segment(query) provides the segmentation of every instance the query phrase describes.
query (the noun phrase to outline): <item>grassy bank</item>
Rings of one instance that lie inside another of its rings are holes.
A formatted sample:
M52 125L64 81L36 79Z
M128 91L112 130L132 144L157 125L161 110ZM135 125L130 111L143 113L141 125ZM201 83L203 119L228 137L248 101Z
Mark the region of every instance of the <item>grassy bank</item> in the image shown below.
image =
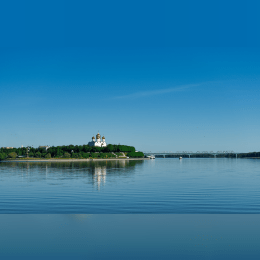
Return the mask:
M149 158L113 158L99 159L93 158L95 159L79 159L71 158L73 159L60 158L46 159L38 158L40 159L35 158L31 158L27 159L28 158L24 159L8 159L0 161L2 162L76 162L93 161L112 161L121 160L119 161L126 160L149 160Z

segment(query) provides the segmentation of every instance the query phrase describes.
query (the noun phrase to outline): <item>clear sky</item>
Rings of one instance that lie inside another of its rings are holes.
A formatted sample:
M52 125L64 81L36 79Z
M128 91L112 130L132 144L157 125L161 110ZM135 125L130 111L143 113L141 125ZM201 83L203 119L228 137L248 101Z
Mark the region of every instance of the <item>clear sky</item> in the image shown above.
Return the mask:
M260 151L260 102L260 39L259 28L260 20L258 12L260 5L242 1L132 1L14 1L10 0L0 3L0 102L1 106L0 125L0 146L52 145L87 144L98 131L105 136L107 143L133 145L140 151L214 151L233 150L239 152Z

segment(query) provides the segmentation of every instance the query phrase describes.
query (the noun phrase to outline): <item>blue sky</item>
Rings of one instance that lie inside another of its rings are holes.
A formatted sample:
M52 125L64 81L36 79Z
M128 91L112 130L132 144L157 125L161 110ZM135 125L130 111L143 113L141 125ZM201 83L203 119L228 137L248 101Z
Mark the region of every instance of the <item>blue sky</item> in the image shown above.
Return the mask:
M260 95L260 45L259 28L260 20L257 12L260 6L256 3L245 3L238 1L126 1L59 1L7 1L0 6L1 39L0 44L0 95L1 111L0 146L45 145L87 144L98 129L108 143L134 145L138 150L149 151L208 151L231 150L239 152L260 151L259 99Z

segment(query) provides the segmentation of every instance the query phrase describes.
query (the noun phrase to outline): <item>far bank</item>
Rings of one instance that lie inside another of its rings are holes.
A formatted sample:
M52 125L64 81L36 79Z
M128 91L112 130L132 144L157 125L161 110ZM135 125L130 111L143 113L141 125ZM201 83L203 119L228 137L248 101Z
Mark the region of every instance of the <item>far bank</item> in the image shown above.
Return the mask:
M136 151L135 147L131 146L123 145L114 145L110 144L104 147L100 147L85 145L74 145L51 147L48 146L44 147L41 146L37 148L29 147L22 147L18 148L10 147L4 147L0 148L0 160L9 160L7 159L18 160L22 159L25 160L54 160L58 159L67 160L79 160L104 159L104 160L111 159L131 159L141 158L145 157L143 153L144 152Z
M83 162L100 161L119 161L142 160L150 160L150 158L113 158L109 159L13 159L3 160L0 162Z

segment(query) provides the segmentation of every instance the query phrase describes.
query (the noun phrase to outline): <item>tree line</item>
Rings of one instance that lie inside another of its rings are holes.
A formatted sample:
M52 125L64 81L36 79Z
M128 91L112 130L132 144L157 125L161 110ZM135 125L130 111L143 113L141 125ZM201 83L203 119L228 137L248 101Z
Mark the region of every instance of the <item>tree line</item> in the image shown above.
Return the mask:
M248 153L237 153L237 157L235 153L228 153L218 154L217 153L216 158L256 158L260 158L260 152L250 152ZM188 154L184 154L180 153L181 154L166 154L165 157L167 158L178 158L181 156L184 158L215 158L215 157L213 154L204 153L192 154L189 156ZM156 155L156 157L161 158L162 158L165 156L161 155Z
M30 146L28 150L27 147L19 148L8 149L2 148L0 150L0 161L8 158L26 157L35 158L94 158L114 158L118 156L123 152L127 157L135 158L144 157L144 154L141 152L135 152L135 147L131 146L123 145L114 145L110 144L105 147L95 147L87 145L82 145L54 146L51 147L46 150L45 148L34 148Z

